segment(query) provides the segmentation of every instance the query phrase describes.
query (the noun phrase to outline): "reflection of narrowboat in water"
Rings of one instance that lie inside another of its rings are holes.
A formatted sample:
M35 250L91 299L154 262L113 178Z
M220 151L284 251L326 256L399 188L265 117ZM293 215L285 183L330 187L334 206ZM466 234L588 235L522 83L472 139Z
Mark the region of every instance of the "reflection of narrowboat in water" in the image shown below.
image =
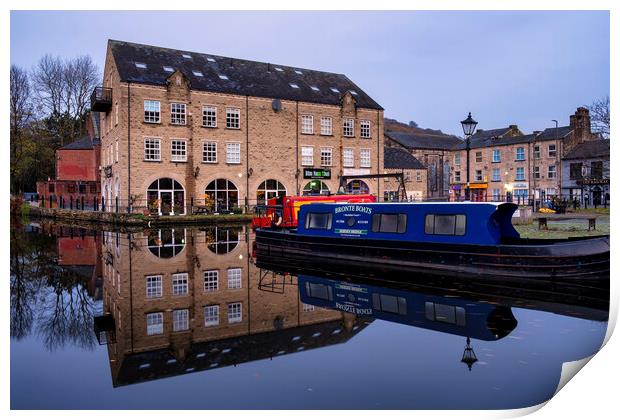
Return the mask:
M435 274L456 274L460 276L493 278L526 277L532 279L577 280L604 279L609 277L609 236L547 240L522 239L512 225L512 215L518 207L512 203L383 203L379 204L310 204L300 207L298 229L258 229L256 233L257 256L277 256L335 263L371 266L384 265Z
M501 339L513 331L518 323L509 307L451 297L437 296L405 290L338 281L307 275L299 275L298 280L300 294L302 302L313 305L337 310L363 317L371 317L446 333L488 341Z

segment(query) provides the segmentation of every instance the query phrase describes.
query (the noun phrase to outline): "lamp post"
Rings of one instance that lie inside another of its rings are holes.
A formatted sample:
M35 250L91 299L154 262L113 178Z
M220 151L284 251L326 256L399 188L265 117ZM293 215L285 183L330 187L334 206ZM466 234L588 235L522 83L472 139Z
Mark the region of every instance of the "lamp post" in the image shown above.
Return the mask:
M478 123L473 119L470 111L468 116L465 120L461 121L462 128L464 133L466 137L466 181L465 200L470 200L470 138L474 131Z

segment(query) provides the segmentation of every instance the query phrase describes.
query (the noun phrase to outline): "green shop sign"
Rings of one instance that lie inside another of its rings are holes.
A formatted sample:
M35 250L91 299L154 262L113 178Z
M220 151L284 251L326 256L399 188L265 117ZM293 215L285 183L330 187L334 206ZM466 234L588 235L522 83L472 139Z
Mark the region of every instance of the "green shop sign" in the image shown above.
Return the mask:
M304 179L331 179L331 169L313 168L304 168Z

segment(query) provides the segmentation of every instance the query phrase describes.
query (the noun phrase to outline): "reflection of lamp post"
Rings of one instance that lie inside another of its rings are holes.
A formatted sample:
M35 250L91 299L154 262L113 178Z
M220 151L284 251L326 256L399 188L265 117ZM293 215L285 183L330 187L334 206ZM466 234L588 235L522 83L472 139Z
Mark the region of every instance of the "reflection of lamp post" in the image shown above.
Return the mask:
M470 343L470 339L471 338L467 337L466 344L463 354L461 362L465 363L468 367L470 372L474 363L478 361L478 360Z
M465 120L461 121L463 131L466 137L466 181L465 200L470 200L470 142L470 138L474 131L477 123L471 116L471 112L469 112L468 116Z

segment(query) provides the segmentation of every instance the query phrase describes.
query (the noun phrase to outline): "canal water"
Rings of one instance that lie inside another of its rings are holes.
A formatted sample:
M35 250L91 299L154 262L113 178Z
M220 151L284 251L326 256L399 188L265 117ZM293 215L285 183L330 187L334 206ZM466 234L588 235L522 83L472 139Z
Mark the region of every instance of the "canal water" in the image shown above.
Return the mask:
M14 221L11 232L11 348L11 409L492 409L519 408L538 404L552 397L557 386L563 363L592 355L600 349L607 327L608 291L591 287L531 285L525 280L516 284L489 284L388 273L379 276L330 270L324 260L306 268L283 261L257 261L252 252L253 235L249 226L160 229L130 233L84 229L43 222L24 224Z

